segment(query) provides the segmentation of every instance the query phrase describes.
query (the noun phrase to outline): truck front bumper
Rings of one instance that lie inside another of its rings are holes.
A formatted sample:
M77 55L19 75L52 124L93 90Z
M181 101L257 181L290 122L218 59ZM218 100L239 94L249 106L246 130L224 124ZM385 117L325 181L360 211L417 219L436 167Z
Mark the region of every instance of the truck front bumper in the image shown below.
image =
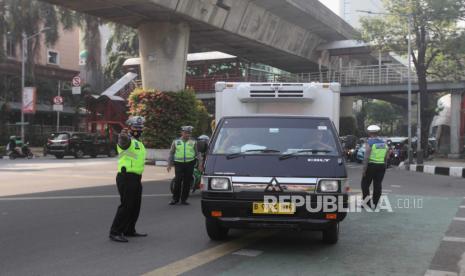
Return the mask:
M222 226L230 228L260 228L283 229L314 230L323 230L343 220L346 216L346 212L310 212L306 210L305 206L297 207L294 214L288 214L284 215L280 214L253 214L252 207L254 201L244 200L224 200L208 199L202 198L202 211L205 217L218 220ZM348 208L348 196L344 196L344 206ZM217 214L221 211L221 216L212 216L212 212ZM331 214L334 216L330 219L327 218L326 214Z

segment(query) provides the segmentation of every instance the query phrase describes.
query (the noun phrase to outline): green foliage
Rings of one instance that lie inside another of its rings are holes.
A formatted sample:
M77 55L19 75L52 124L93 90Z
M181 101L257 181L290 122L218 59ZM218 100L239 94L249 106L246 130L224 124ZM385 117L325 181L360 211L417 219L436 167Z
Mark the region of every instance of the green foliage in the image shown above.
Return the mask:
M112 34L107 43L106 47L106 51L108 55L108 61L104 71L105 76L108 81L115 81L123 76L123 71L122 67L125 60L129 58L138 57L139 55L139 43L137 31L134 29L123 25L117 24L112 24Z
M350 116L345 116L347 117L340 117L339 128L339 135L341 136L352 135L356 135L357 137L357 127L356 120L354 117Z
M465 52L465 29L458 24L465 19L465 0L412 0L408 1L402 0L386 0L383 2L386 10L386 15L371 17L367 17L362 20L362 39L385 51L392 51L405 56L407 49L408 25L410 20L412 39L412 59L418 79L421 102L421 132L423 149L427 144L429 127L433 118L436 104L431 96L427 92L427 76L432 75L448 80L453 80L465 77L463 71L464 61L463 56Z
M388 134L394 134L394 126L398 121L402 119L401 111L393 105L389 103L384 101L376 100L377 101L368 102L366 105L366 115L368 124L376 124L380 126L382 130L383 134L387 135Z
M208 130L209 121L207 120L208 114L202 103L195 98L195 93L191 90L186 90L178 92L163 92L151 90L147 91L140 89L136 89L129 97L130 114L143 116L146 119L143 139L147 147L158 148L168 148L173 140L179 136L180 127L184 125L191 125L195 127L194 135L199 135L201 131Z

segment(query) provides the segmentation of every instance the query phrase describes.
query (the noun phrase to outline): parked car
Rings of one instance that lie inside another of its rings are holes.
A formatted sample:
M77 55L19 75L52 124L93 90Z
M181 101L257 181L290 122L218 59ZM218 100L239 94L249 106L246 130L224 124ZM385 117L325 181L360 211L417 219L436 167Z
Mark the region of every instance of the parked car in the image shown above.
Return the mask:
M87 155L92 157L96 157L99 155L105 155L112 157L116 155L116 145L110 142L106 137L91 133L77 132L59 132L51 134L46 145L46 154L55 155L56 159L61 159L65 156L73 156L76 158L81 158Z

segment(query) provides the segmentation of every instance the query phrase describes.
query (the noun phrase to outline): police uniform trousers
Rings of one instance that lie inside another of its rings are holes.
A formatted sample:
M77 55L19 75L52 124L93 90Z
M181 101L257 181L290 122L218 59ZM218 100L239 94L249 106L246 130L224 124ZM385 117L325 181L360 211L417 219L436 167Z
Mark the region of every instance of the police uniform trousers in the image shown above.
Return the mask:
M118 173L116 179L117 186L120 197L120 204L118 208L112 224L110 233L115 235L136 233L135 226L139 216L141 205L142 192L141 175L130 173Z
M366 173L362 179L361 184L363 199L364 201L369 195L369 189L372 182L373 182L373 187L372 204L376 207L378 203L382 193L382 182L385 174L386 168L385 164L368 163Z
M190 162L174 162L175 172L175 182L173 194L173 200L178 202L180 198L182 202L186 201L189 195L191 183L193 180L193 173L196 161L194 160Z

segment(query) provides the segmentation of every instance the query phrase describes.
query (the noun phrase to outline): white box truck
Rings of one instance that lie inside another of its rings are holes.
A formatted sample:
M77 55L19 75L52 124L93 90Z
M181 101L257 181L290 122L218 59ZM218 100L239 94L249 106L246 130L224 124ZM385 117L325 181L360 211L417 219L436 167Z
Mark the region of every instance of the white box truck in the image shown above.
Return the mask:
M205 162L205 170L202 179L202 211L206 219L207 232L211 239L217 240L226 238L229 228L278 228L323 231L323 240L328 243L337 243L340 223L345 218L348 199L347 173L344 162L342 150L338 137L340 85L336 83L327 84L313 83L239 83L217 82L216 87L216 115L217 125L209 146ZM321 203L327 199L345 208L327 209Z
M216 106L215 117L217 121L226 116L245 116L265 114L294 115L328 117L332 120L337 128L339 127L340 99L340 83L243 83L239 82L233 83L217 82L215 86L216 96Z

